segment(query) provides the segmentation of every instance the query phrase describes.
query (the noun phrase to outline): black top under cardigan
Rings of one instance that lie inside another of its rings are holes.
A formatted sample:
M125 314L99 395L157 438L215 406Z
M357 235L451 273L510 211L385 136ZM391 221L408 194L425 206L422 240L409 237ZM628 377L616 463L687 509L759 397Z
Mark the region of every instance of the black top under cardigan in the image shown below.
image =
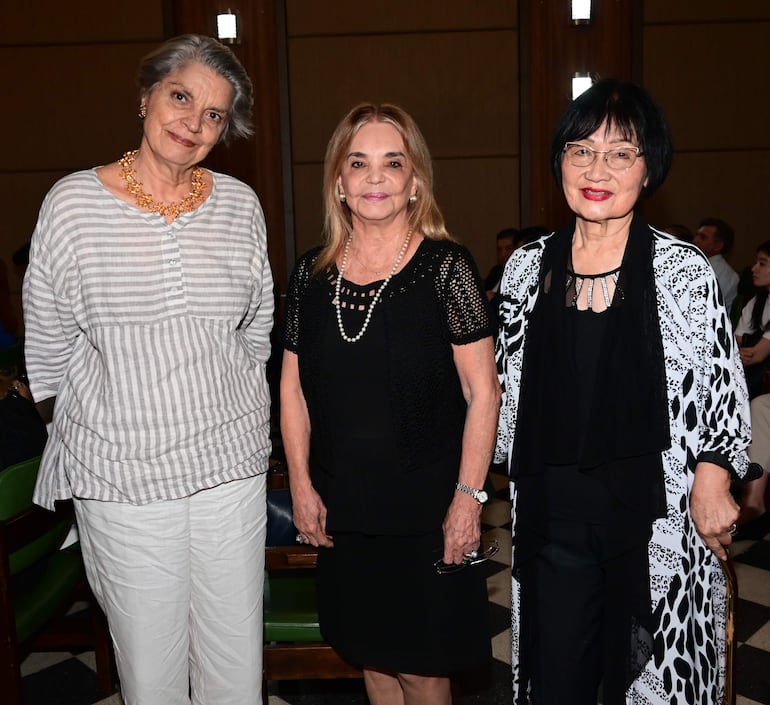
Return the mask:
M604 525L607 537L606 556L609 580L617 587L608 591L609 625L605 674L606 702L622 702L623 693L650 656L656 620L650 609L647 547L653 520L666 514L662 453L671 445L667 405L665 369L653 269L653 242L648 226L634 216L611 307L597 316L605 317L596 331L591 389L586 388L585 370L579 368L578 344L587 345L585 323L572 306L574 296L571 257L574 223L550 237L542 261L538 299L529 322L525 346L516 438L510 468L517 487L516 563L514 569L522 580L522 606L537 597L528 591L529 562L548 540L549 520L573 503L570 519ZM525 622L522 633L522 672L528 673L528 634ZM571 498L558 483L559 467L575 489ZM561 506L555 514L551 505L555 499Z

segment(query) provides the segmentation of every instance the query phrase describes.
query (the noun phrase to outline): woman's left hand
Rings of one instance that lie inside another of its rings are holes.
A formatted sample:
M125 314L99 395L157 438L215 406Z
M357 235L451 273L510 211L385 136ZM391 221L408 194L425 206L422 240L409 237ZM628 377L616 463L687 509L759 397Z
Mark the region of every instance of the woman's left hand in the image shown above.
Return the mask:
M481 535L480 524L481 505L471 496L457 492L448 510L443 523L444 543L443 562L449 564L461 564L468 554L479 548Z
M23 382L17 378L14 378L8 385L6 391L1 395L4 397L11 392L15 392L20 396L30 401L34 401L28 386Z
M731 545L733 532L739 513L739 507L730 493L730 476L727 470L715 464L703 462L696 465L694 480L690 495L690 511L696 530L707 547L721 560L726 560L727 556L726 546Z
M741 361L744 366L748 366L764 362L770 355L770 340L763 337L754 346L746 347L739 347L739 353Z

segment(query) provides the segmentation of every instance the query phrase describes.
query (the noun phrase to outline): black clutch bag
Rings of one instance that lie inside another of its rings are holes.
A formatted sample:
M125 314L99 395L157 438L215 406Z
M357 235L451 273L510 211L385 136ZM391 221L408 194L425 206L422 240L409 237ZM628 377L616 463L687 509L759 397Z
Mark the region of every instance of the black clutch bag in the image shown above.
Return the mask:
M296 544L297 530L293 523L291 495L289 488L267 489L267 529L266 546L287 546Z

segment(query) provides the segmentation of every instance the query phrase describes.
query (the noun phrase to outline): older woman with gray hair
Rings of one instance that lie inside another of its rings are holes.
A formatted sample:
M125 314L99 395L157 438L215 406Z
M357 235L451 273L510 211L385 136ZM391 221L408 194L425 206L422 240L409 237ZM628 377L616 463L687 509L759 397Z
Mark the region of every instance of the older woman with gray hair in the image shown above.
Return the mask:
M139 149L126 152L117 162L69 175L57 183L45 198L33 238L24 289L27 363L32 392L43 404L55 402L51 435L42 460L35 500L51 509L55 501L73 497L88 580L110 622L125 705L174 705L193 702L209 705L239 705L260 702L261 677L263 549L265 536L265 475L269 453L269 395L264 373L274 310L263 212L254 191L236 179L197 166L217 143L249 135L253 87L243 67L229 50L208 37L189 35L169 40L142 60L138 75L142 132Z

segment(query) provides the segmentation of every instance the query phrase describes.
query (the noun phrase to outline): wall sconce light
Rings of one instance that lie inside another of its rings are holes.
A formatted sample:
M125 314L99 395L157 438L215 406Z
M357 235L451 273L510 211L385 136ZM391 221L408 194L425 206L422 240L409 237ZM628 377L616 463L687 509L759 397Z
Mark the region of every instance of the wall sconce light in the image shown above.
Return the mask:
M586 25L591 23L592 15L592 0L571 0L571 23L574 25Z
M217 38L224 44L236 44L240 42L238 31L238 22L237 15L233 10L227 9L217 13Z
M571 79L571 87L572 101L591 87L594 82L593 76L589 73L574 73Z

